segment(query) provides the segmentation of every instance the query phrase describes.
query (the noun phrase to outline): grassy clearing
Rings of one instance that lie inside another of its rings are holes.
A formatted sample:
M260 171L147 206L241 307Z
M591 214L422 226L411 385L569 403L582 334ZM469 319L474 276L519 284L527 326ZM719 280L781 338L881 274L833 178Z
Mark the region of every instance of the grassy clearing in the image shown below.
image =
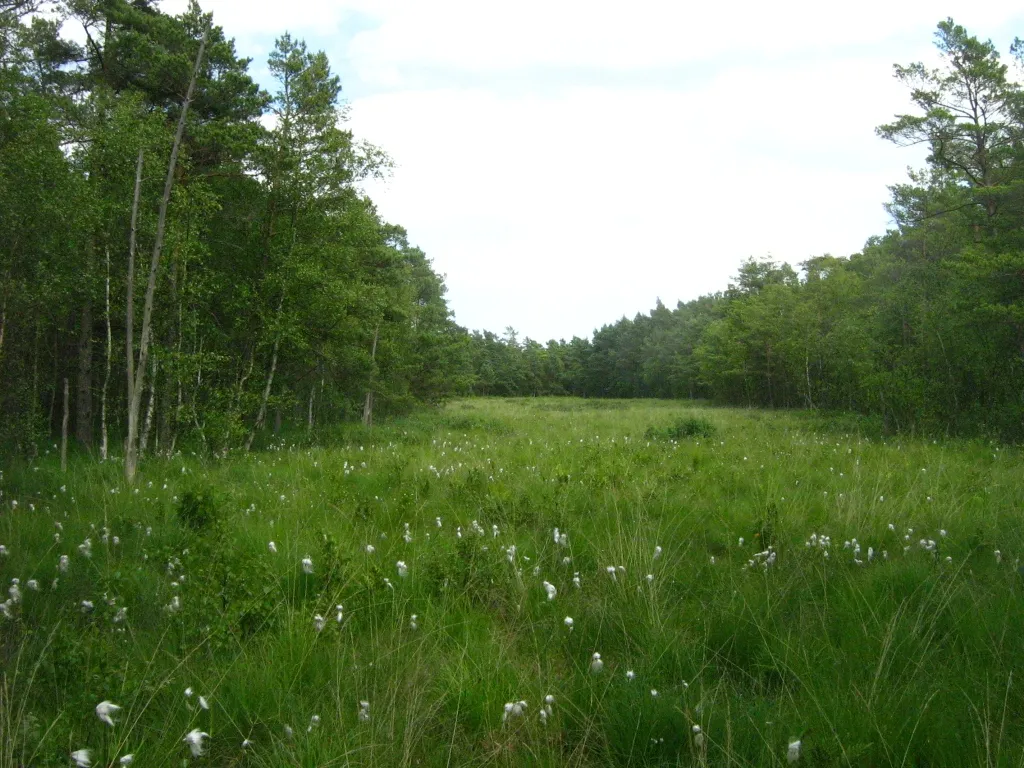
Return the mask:
M886 440L847 433L805 415L693 408L678 403L542 400L471 400L374 429L280 442L257 454L204 461L189 455L145 462L137 489L122 485L119 465L77 460L65 477L52 457L3 471L0 577L20 595L0 618L0 765L67 766L74 750L88 747L97 766L134 754L136 765L784 765L790 743L800 739L799 765L1018 765L1024 763L1024 701L1014 671L1024 657L1021 551L1024 461L1017 450L980 443ZM110 728L94 712L104 699L122 706ZM196 758L183 738L193 729L209 734ZM592 672L595 651L604 667Z

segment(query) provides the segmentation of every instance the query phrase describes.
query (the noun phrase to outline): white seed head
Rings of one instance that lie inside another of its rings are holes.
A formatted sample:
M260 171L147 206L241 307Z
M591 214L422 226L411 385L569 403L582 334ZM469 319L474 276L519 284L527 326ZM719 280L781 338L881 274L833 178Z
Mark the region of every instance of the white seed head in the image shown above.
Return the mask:
M98 718L103 722L112 727L115 725L112 717L122 708L110 701L103 701L96 706L95 711Z
M787 751L787 763L791 764L796 762L799 760L802 741L800 740L795 740L789 743Z
M188 746L193 757L200 757L203 753L203 738L209 738L209 734L198 729L199 728L195 728L185 736L183 740Z

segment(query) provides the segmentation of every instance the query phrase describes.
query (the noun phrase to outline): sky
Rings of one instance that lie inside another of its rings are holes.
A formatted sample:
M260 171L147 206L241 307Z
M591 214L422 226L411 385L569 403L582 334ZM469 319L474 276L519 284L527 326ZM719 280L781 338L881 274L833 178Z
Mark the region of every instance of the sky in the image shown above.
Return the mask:
M389 179L364 185L385 220L403 226L447 281L449 303L459 325L539 340L584 336L621 318L725 289L743 260L753 255L797 264L815 255L848 256L892 225L883 207L890 185L904 181L908 166L923 166L925 151L896 147L877 138L873 128L912 108L907 90L893 78L893 63L937 62L932 38L937 22L949 16L979 38L992 40L1009 62L1009 43L1024 32L1024 9L1011 1L861 0L855 3L793 2L603 2L599 0L292 0L201 0L244 56L253 58L252 76L271 90L265 62L277 36L287 31L326 53L342 81L352 133L386 150L396 165ZM175 14L186 0L163 0L162 9Z

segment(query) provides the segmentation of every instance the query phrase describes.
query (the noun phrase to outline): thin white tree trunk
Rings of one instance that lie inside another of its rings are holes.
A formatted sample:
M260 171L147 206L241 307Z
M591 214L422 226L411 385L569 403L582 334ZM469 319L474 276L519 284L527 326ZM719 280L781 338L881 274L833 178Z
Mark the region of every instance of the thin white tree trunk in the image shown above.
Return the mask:
M275 340L272 355L271 366L268 375L259 411L254 425L247 439L245 449L249 452L257 431L264 426L268 402L273 383L278 357L280 335Z
M108 246L106 252L105 314L106 324L106 369L101 394L101 432L100 455L102 461L106 461L108 457L107 397L112 367L112 335L110 293L111 280L110 273L110 252Z
M208 36L208 28L203 35L194 65L188 89L183 103L171 152L163 194L160 204L155 238L144 304L138 363L135 367L135 378L129 385L128 430L125 458L125 475L129 483L133 481L137 470L139 418L146 365L148 360L154 297L166 223L167 212L173 186L176 163L185 127L188 110L192 101Z
M310 390L308 404L307 431L312 431L313 427L313 411L314 403L315 383L310 385Z
M127 391L127 399L129 408L128 419L129 434L125 442L125 469L126 477L134 477L135 469L134 463L135 457L133 443L133 437L131 433L135 423L131 410L131 404L134 398L135 379L134 368L135 355L134 348L134 304L135 258L137 239L138 209L140 203L144 152L140 149L137 161L130 229L127 279L126 290L126 335L125 339Z
M67 472L67 453L68 435L69 415L70 411L69 402L69 381L66 376L63 380L63 396L64 400L63 409L62 429L61 452L61 472Z
M154 416L156 401L158 363L155 356L151 358L151 372L148 403L139 446L139 457L143 456L147 450Z
M376 376L375 355L378 341L380 325L378 323L374 334L371 351L371 373L370 384L365 396L363 414L363 424L368 427L372 426L374 398L374 389Z

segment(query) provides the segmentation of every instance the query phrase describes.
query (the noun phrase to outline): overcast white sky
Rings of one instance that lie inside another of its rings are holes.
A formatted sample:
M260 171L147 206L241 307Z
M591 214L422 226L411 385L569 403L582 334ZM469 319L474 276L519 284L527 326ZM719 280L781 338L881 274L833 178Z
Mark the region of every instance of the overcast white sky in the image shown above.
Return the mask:
M595 328L652 308L658 296L667 306L724 288L746 256L769 256L795 264L818 254L849 255L887 227L887 185L904 180L907 165L921 165L924 153L899 149L874 137L874 127L909 109L908 93L892 78L892 63L934 59L932 36L936 23L949 15L979 38L993 40L1005 57L1014 35L1024 36L1024 9L1010 1L861 0L855 3L799 2L601 2L597 0L429 0L201 0L252 63L253 76L270 88L264 63L276 37L286 30L327 54L342 80L353 133L388 150L397 166L390 180L366 187L385 219L403 226L446 278L455 319L464 326L501 332L508 326L538 341L589 335ZM186 0L165 0L161 7L173 14Z

